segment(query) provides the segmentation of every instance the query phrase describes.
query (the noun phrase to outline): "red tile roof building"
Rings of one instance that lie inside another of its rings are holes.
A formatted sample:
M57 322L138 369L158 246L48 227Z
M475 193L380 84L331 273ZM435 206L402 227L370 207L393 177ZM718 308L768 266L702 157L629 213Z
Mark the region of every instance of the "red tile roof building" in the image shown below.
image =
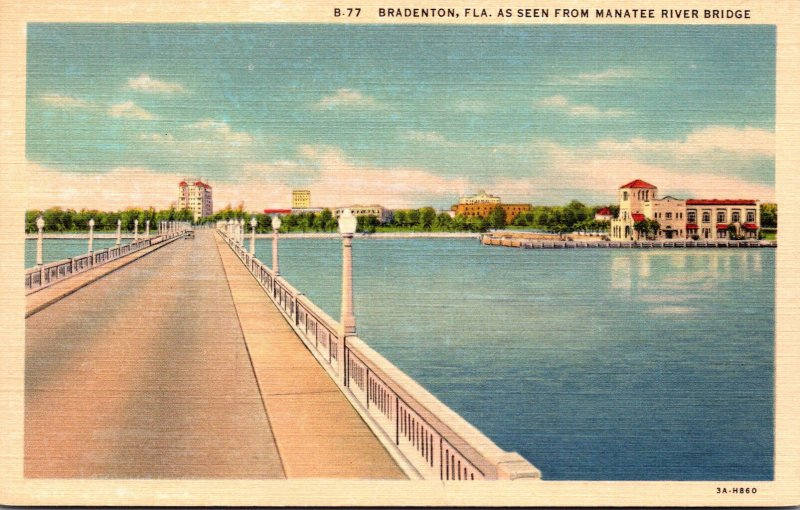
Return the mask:
M669 196L658 199L658 187L637 178L618 189L620 209L619 216L611 221L610 238L617 240L644 240L645 234L639 231L639 227L644 220L654 220L658 222L658 230L652 237L659 240L668 239L729 239L732 235L742 238L757 238L760 227L760 201L752 199L679 199Z
M613 215L608 208L602 208L595 213L595 221L609 221L613 219Z
M178 205L180 209L188 209L193 212L194 222L203 217L210 216L213 212L212 186L200 180L185 179L179 183L179 196Z

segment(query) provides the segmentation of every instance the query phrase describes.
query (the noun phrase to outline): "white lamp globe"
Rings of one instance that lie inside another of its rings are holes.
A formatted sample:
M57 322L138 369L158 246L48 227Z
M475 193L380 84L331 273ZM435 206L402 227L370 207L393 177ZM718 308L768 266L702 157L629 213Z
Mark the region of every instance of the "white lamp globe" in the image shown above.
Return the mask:
M350 209L345 209L340 216L339 221L339 229L340 233L344 235L347 234L351 235L355 233L357 226L357 219L352 213Z
M273 230L279 230L281 226L282 223L280 217L276 215L272 217L272 221L271 223Z
M91 228L93 228L95 224L95 220L93 218L89 220L89 223L88 223Z
M255 217L253 216L250 221L250 226L254 228L256 227L258 223Z
M41 230L44 227L45 223L42 217L40 216L39 216L36 221L36 224L37 228Z

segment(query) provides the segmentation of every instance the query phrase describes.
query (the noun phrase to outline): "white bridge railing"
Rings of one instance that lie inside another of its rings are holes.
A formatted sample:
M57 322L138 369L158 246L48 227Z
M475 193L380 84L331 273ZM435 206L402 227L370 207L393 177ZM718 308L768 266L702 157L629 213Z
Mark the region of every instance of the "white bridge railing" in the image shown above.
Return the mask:
M513 479L540 479L540 471L517 453L505 451L355 335L343 337L339 324L280 276L276 277L270 269L222 230L217 230L223 238L257 280L303 341L409 476L424 479L454 480Z
M60 281L88 270L137 252L141 250L178 237L184 235L183 231L178 230L161 235L142 239L128 244L120 245L45 264L25 270L25 287L26 295L40 290Z

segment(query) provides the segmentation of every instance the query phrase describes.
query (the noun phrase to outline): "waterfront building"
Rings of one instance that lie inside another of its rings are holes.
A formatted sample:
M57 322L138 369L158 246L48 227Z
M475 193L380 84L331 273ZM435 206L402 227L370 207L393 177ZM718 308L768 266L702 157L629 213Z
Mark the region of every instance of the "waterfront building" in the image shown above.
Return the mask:
M651 236L658 240L671 239L728 239L731 232L741 238L757 238L760 227L760 206L758 200L748 199L681 199L670 196L658 198L658 188L650 183L637 179L619 187L618 194L620 208L618 217L611 220L610 237L615 240L639 240L646 236L635 228L637 223L646 220L658 221L658 230Z
M686 199L687 230L692 235L696 235L700 238L726 238L732 225L738 237L757 238L760 227L760 204L757 200L743 199Z
M390 213L382 205L353 205L349 206L336 208L333 212L337 221L345 209L350 209L353 215L357 217L360 216L376 216L381 224L386 223L389 219Z
M461 197L459 200L459 204L469 205L476 204L501 204L501 197L488 194L483 190L480 190L477 194L468 196Z
M199 179L185 179L179 183L179 195L178 204L180 209L187 209L193 212L193 218L195 222L204 217L209 216L213 213L212 187L208 184Z
M452 206L451 209L456 216L475 217L482 217L487 218L496 207L501 207L505 212L506 216L505 223L511 223L517 215L532 210L531 204L515 204L485 203L464 204L460 203Z
M318 207L314 207L312 208L294 208L290 210L291 214L295 215L311 213L316 214L321 213L324 209L325 208Z
M311 194L310 190L292 190L292 209L307 209L311 207Z
M610 221L613 219L613 215L610 210L611 209L606 208L602 208L595 213L595 221Z

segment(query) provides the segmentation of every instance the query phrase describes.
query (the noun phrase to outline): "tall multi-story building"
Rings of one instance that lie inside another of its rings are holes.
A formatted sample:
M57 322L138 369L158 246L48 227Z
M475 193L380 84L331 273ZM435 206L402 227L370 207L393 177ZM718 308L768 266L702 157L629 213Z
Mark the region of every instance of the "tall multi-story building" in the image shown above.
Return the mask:
M199 179L194 181L187 179L179 183L179 198L178 203L180 209L189 209L193 214L194 221L206 216L210 216L213 212L212 187L208 184Z
M669 196L658 198L658 187L638 179L619 187L618 191L620 208L618 217L611 220L610 238L622 240L639 240L643 234L636 229L636 224L644 220L654 220L658 222L658 231L654 234L657 239L691 238L706 239L712 238L725 239L729 237L731 231L738 236L746 238L757 238L760 227L760 205L758 200L748 199L680 199Z
M530 204L516 204L490 203L483 202L468 204L460 203L452 206L451 210L455 212L455 216L476 217L488 217L495 208L500 207L505 211L505 220L507 224L511 223L517 215L530 211L532 208Z
M476 204L500 204L501 200L500 196L496 196L488 194L483 190L480 190L477 194L468 196L461 197L459 200L459 204L469 205Z
M292 190L292 209L307 209L311 207L311 194L310 190Z

